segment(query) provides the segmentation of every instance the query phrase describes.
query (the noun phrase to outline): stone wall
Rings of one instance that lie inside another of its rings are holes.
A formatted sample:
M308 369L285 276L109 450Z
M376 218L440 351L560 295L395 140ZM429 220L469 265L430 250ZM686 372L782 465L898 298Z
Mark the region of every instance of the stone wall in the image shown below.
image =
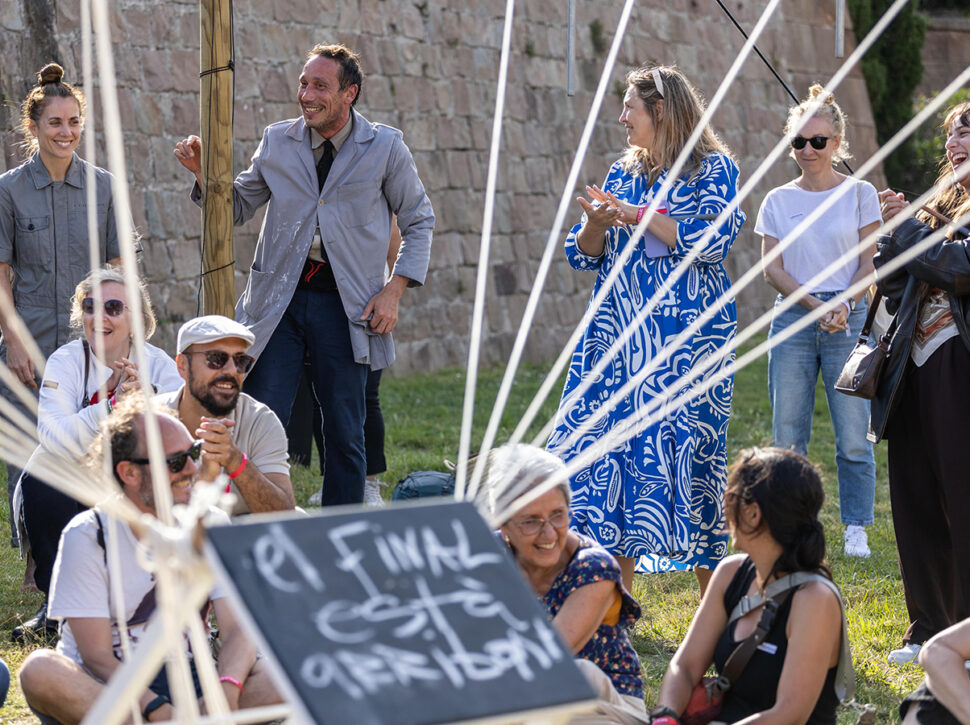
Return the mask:
M399 373L466 363L504 8L499 0L235 0L236 86L234 148L236 170L244 169L266 124L296 115L296 80L307 48L320 41L340 41L360 50L367 76L358 108L366 117L402 128L439 217L427 285L407 293L398 330ZM489 272L483 362L506 361L534 279L622 5L614 0L577 2L578 90L572 98L565 94L566 0L522 0L517 4ZM115 0L112 4L112 35L135 221L144 235L145 268L162 321L161 342L169 345L179 322L197 313L200 213L188 200L189 179L171 155L175 141L198 130L199 7L194 0ZM626 141L617 121L624 70L644 62L677 63L710 99L744 40L715 4L696 0L646 0L636 6L578 184L599 183ZM0 7L0 89L7 99L21 99L34 72L50 57L63 63L69 80L80 76L79 0L6 0ZM785 0L758 45L801 97L812 81L827 79L842 62L834 57L834 2ZM778 138L790 100L760 61L752 55L716 115L715 125L737 156L744 176L751 173ZM548 360L555 356L585 308L593 278L570 270L558 250L526 348L529 359ZM795 176L795 164L786 158L772 168L742 206L750 219L727 264L734 279L758 262L760 242L751 230L763 193ZM837 93L851 118L850 138L859 164L875 149L872 117L860 72L856 68ZM260 224L259 217L236 231L237 291L242 289ZM760 280L739 297L743 323L750 321L770 304L771 294ZM15 165L15 109L0 116L1 168ZM728 5L744 27L752 29L764 4L733 0ZM571 203L566 227L579 218L579 206Z
M935 13L929 16L926 35L922 51L923 77L917 92L928 96L937 92L950 83L954 77L970 65L970 15L965 14L961 15L956 11Z

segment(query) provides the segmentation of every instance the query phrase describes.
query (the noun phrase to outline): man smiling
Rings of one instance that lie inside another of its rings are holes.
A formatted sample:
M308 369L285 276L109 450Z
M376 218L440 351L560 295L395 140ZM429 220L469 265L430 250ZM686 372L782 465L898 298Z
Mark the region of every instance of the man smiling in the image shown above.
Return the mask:
M183 324L178 333L176 364L185 384L178 391L156 396L176 412L182 422L202 443L200 470L204 480L212 480L222 469L231 479L230 488L238 497L233 514L293 509L295 504L290 477L285 430L273 411L241 391L243 380L254 360L247 352L254 340L253 334L243 325L221 315L210 315L193 319Z
M382 370L394 361L392 333L398 318L398 303L406 287L423 284L429 262L434 213L400 130L370 122L353 109L359 97L363 78L357 54L342 45L317 45L308 54L298 79L297 98L301 116L267 126L250 167L234 180L235 224L247 222L263 204L268 204L245 293L237 303L236 318L256 334L251 354L260 358L246 382L246 391L269 406L286 426L306 358L309 362L313 392L321 406L326 455L322 500L324 505L362 502L366 467L364 443L365 389L368 370ZM200 202L203 184L201 141L193 135L176 144L175 156L197 179L191 197ZM389 279L383 274L394 214L403 239Z

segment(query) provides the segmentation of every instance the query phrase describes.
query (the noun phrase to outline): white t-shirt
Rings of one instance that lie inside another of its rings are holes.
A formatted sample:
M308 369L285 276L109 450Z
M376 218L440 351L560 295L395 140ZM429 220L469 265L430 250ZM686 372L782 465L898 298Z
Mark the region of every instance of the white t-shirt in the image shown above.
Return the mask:
M285 430L275 413L268 407L245 393L240 393L235 408L227 417L236 423L230 430L231 437L236 447L248 456L248 465L254 465L262 474L279 473L289 475L288 450L288 441ZM155 396L176 413L185 386L175 391ZM250 512L250 508L243 498L233 481L229 489L238 497L232 512L233 516Z
M785 271L802 286L842 255L859 244L859 230L867 225L881 220L878 197L875 189L870 183L847 176L840 184L826 191L817 192L804 190L793 181L772 190L767 194L760 209L755 227L756 233L782 241L810 214L831 196L838 193L846 183L850 188L841 195L823 215L801 232L795 241L782 251L782 260ZM853 276L858 268L858 254L825 278L812 285L811 292L839 292L849 287Z
M112 597L111 574L106 563L107 549L112 531L119 533L118 545L120 565L120 577L126 622L131 622L139 607L154 609L154 599L145 600L155 585L154 576L140 566L136 554L139 544L128 525L121 522L111 527L108 515L97 509L91 509L75 516L62 533L52 575L48 612L50 618L64 620L75 617L108 618L111 622L113 648L116 657L121 658L121 640ZM79 663L83 662L69 624L63 621L57 651ZM144 622L127 627L133 652L147 625L147 617ZM210 522L223 524L229 521L224 512L213 509L210 513ZM98 542L98 525L95 511L100 518L104 533L105 549ZM226 595L217 584L209 598L217 599Z

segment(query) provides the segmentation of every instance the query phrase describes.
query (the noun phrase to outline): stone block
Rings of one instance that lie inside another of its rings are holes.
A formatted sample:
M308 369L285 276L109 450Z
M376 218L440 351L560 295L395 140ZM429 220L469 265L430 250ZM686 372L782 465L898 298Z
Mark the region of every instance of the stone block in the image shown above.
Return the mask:
M282 70L275 69L266 71L262 75L260 85L264 99L271 102L292 103L296 101L296 91L298 84L297 77L290 78L284 74Z

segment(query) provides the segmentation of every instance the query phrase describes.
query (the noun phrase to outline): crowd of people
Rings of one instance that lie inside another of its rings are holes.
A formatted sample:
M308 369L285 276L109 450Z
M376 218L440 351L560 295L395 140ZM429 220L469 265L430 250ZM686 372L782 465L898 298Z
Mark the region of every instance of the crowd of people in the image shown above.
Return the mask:
M702 97L677 67L651 65L628 73L620 118L629 144L602 182L578 200L583 213L564 241L570 265L597 273L592 294L603 296L575 350L547 451L519 444L491 452L511 473L503 485L523 494L553 478L560 482L509 515L499 531L509 555L544 607L599 697L596 713L576 722L656 723L769 722L834 723L837 704L853 687L843 601L826 561L821 477L806 457L820 371L834 427L844 554L867 558L875 488L874 441L888 439L890 492L910 629L890 663L922 662L928 679L900 708L907 722L931 722L920 713L946 713L966 723L969 682L961 663L970 655L970 541L966 536L961 436L970 392L958 372L970 353L970 292L965 230L950 223L970 210L970 103L951 109L939 189L919 214L876 239L876 230L901 212L905 199L836 170L848 155L847 120L833 97L817 86L791 110L783 132L801 175L766 195L758 215L765 281L779 293L770 330L769 382L774 446L743 451L729 469L727 457L737 315L724 262L746 219L737 202L739 170L727 145L709 125L685 155L686 143L705 112ZM1 355L18 382L38 392L37 447L22 470L7 466L13 540L29 557L45 605L13 635L58 634L57 650L34 651L19 671L23 693L42 722L79 723L121 662L120 629L138 633L154 610L154 581L135 556L139 530L122 526L120 572L109 567L102 516L45 482L58 468L94 465L105 454L122 495L146 515L158 514L148 468L146 408L156 409L173 501L186 502L196 481L226 476L236 501L230 516L295 509L287 428L303 375L319 408L323 505L361 503L385 466L378 394L380 372L394 361L393 332L403 291L425 281L435 214L400 130L370 122L355 109L364 79L357 54L342 45L318 45L309 51L298 80L299 117L268 125L247 169L234 182L234 222L242 225L267 206L248 281L232 319L212 314L182 324L173 354L147 343L137 363L133 319L150 339L156 324L146 285L115 270L121 254L108 172L94 168L97 240L87 244L88 165L75 154L84 124L85 98L55 63L45 67L21 108L27 161L0 177L0 297ZM634 573L694 570L702 601L648 712L641 667L628 630L644 613L632 594ZM866 291L856 284L885 266L877 285L894 322L893 352L872 403L832 388L867 314ZM221 641L220 680L232 708L279 702L279 696L219 587L211 595ZM172 719L172 696L163 670L137 701L145 721ZM173 153L195 180L190 197L200 205L206 193L200 138L188 135ZM660 413L591 462L585 453L651 404ZM936 242L901 265L887 266L932 234ZM124 587L126 622L114 621L113 590ZM41 376L27 336L34 338L46 363ZM3 397L26 412L23 400L7 387ZM703 678L712 664L721 677L705 688ZM696 391L684 405L668 402ZM827 303L825 315L803 319Z

